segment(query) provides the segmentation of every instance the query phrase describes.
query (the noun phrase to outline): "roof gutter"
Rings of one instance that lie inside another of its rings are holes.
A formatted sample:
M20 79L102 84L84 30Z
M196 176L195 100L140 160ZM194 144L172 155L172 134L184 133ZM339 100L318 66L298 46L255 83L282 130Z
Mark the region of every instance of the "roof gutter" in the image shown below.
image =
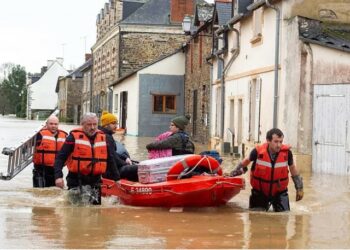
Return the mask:
M249 11L253 11L259 8L265 4L267 4L266 2L269 0L259 0L257 1L256 1L248 6L247 5L247 10Z

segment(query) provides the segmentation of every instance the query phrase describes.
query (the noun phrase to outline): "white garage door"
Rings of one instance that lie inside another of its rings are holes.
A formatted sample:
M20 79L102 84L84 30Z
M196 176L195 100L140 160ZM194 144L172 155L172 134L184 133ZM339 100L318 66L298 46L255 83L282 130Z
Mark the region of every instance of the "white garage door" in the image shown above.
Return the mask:
M350 174L350 90L350 84L338 84L334 85L314 85L313 128L313 171L315 172L335 174Z

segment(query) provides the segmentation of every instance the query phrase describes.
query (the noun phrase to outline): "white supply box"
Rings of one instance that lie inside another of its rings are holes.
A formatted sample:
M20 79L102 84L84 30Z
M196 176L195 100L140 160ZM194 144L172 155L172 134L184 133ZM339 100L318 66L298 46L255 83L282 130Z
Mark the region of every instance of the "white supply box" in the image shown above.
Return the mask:
M190 155L188 154L184 155L180 155L168 157L153 159L142 161L138 164L138 174L139 182L143 184L161 182L166 181L167 174L170 168L177 162L183 159L188 156Z

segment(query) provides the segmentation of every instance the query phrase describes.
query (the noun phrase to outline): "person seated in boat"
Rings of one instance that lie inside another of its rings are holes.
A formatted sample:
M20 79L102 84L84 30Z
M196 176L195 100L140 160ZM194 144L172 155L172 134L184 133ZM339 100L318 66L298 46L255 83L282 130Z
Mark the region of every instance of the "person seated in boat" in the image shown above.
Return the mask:
M54 169L54 165L56 156L58 152L61 148L68 134L65 131L58 129L59 123L59 119L54 115L52 115L47 119L45 127L38 132L36 136L36 142L35 151L33 157L34 168L33 171L33 188L41 188L55 186Z
M118 120L116 116L106 111L103 111L101 116L100 121L101 126L97 127L107 135L107 139L112 143L119 158L126 162L127 164L131 165L132 163L130 156L128 152L122 143L118 142L119 141L114 140L113 135L116 131L117 130Z
M132 162L128 153L123 146L124 150L119 150L118 154L118 146L121 147L120 142L119 144L114 140L113 135L116 131L118 120L116 116L106 111L103 111L100 120L101 125L99 129L106 134L106 139L113 149L113 155L120 174L120 178L129 180L134 181L138 181L137 166L132 164ZM104 178L113 179L110 178L113 173L109 170L103 175Z
M248 165L252 162L250 183L252 187L249 202L249 208L255 210L264 210L268 211L272 204L274 212L290 211L288 191L289 173L290 172L296 191L296 202L302 199L304 194L303 189L303 182L298 170L293 159L293 155L290 149L290 146L283 144L284 134L279 128L273 128L266 133L266 143L256 146L251 152L249 157L244 159L230 174L232 176L237 176L246 173L248 169Z
M106 135L101 131L97 129L98 119L95 113L85 113L81 120L81 127L72 130L68 136L57 156L54 167L55 173L55 183L57 187L64 188L63 174L62 170L66 162L69 171L67 177L67 185L70 192L68 193L71 202L74 203L78 200L84 200L84 197L88 196L88 200L90 204L97 205L101 204L101 177L107 170L111 172L110 178L114 180L119 180L120 176L113 153L115 152L111 145L107 142Z
M154 159L166 157L169 157L173 155L172 153L172 149L170 148L166 149L152 149L148 150L148 158L150 159ZM172 133L171 131L167 131L159 135L155 138L155 141L161 141L167 139Z
M189 121L191 117L188 115L184 116L178 116L172 119L169 128L171 133L168 137L162 140L155 141L145 146L149 150L160 150L171 149L171 155L193 154L195 150L194 144L190 141L189 136L184 130Z

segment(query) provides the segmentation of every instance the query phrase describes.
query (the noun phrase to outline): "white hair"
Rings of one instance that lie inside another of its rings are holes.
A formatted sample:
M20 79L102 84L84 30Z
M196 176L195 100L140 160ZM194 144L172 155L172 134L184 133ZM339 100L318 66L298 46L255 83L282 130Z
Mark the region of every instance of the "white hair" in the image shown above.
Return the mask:
M83 115L81 119L81 125L88 120L93 119L94 119L98 120L98 118L96 114L91 112L88 112L84 114Z

